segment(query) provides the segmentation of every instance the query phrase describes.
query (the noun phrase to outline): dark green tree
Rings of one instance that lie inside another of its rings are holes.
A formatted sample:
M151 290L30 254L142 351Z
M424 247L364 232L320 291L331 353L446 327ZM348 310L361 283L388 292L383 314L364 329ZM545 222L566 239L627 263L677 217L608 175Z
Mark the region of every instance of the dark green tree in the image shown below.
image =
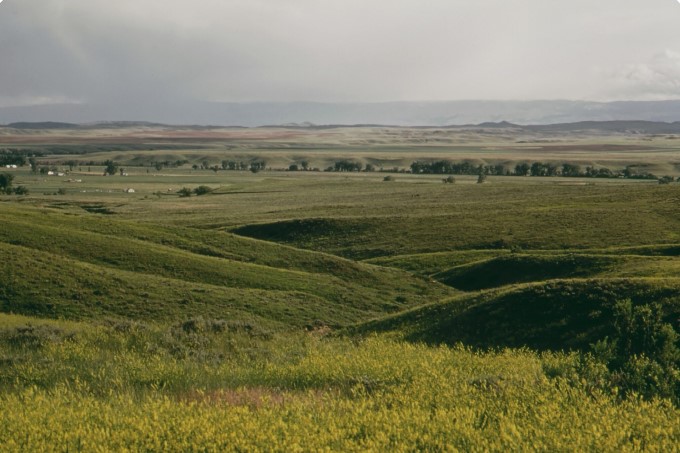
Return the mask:
M569 177L576 177L581 176L581 170L580 166L575 164L566 163L562 165L562 176Z
M204 195L209 193L212 192L213 189L208 186L202 185L195 188L193 192L198 196Z
M515 166L515 175L520 176L526 176L529 172L531 167L526 163L520 163Z
M256 160L250 163L250 171L253 173L257 173L260 171L264 170L266 167L266 162L263 160Z
M38 171L38 163L36 158L34 157L30 157L28 160L31 167L31 171L34 173L37 173Z
M104 164L105 168L104 171L105 175L114 175L118 172L118 167L115 162L111 161L112 160L107 160Z
M4 174L0 174L0 193L12 194L12 184L14 179L14 175L3 173Z

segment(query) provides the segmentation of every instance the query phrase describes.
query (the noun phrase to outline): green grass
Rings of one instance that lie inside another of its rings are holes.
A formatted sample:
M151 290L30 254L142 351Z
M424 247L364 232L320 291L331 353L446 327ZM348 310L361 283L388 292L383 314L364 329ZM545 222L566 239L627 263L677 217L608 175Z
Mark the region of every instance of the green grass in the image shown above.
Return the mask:
M637 305L659 302L663 305L665 321L677 327L677 320L680 315L680 278L614 278L608 279L585 279L555 280L502 287L457 297L366 323L350 329L353 333L391 332L410 341L422 341L433 344L455 344L459 342L484 348L511 347L526 347L542 350L573 349L587 351L590 345L611 335L613 331L613 319L612 308L617 301L629 298Z
M512 284L527 282L535 282L560 278L627 277L675 277L680 275L680 260L675 257L668 257L625 255L606 255L575 253L569 254L554 254L549 255L537 254L511 254L458 266L434 274L432 278L460 290L469 291L499 287Z
M392 256L369 259L364 261L382 266L399 268L410 272L429 277L455 267L484 261L495 258L506 257L513 251L508 249L493 249L491 250L464 250ZM517 250L513 252L530 256L563 255L567 256L582 255L591 255L609 257L621 255L632 255L640 257L646 256L653 257L675 257L680 256L680 246L672 244L666 245L636 246L564 250Z
M217 232L166 230L110 220L85 214L77 216L18 208L9 211L0 235L3 273L11 277L0 281L2 310L37 315L83 318L107 315L145 319L168 319L194 315L204 311L209 315L242 318L250 314L282 325L301 326L317 321L331 325L343 325L422 303L452 293L449 289L397 270L362 264L318 253L300 251Z
M331 197L323 187L318 198L328 200L323 207L313 202L304 207L277 210L282 220L262 222L260 217L245 225L231 228L235 233L266 240L271 240L297 247L321 250L354 259L369 259L383 257L460 250L498 249L516 247L526 249L576 249L668 244L677 243L680 238L680 218L674 206L680 187L667 187L625 185L582 187L502 184L439 186L424 179L422 184L399 183L395 185L353 181L338 187L335 182L328 185L338 192Z

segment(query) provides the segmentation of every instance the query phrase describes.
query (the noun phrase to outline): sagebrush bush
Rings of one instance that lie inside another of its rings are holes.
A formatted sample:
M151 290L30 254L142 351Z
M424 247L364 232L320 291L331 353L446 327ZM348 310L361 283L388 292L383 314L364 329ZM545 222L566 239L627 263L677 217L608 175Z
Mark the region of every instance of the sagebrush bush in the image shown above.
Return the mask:
M29 348L39 348L51 344L59 343L63 341L74 339L75 334L62 328L49 325L27 325L25 326L19 326L0 330L0 343L13 347L18 348L24 347Z
M663 321L663 306L657 303L634 306L630 298L617 302L613 307L614 336L595 343L592 348L594 354L611 372L610 385L629 393L633 392L648 398L658 397L669 398L677 404L680 403L680 348L678 347L679 335L672 325Z

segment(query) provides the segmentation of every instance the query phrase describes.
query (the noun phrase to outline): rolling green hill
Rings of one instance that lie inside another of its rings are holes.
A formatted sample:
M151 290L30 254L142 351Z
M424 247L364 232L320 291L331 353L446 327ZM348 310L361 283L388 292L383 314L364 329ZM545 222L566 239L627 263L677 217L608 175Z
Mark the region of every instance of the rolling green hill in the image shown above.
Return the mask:
M512 254L462 265L434 274L431 278L461 290L470 291L493 288L516 283L533 282L562 278L625 277L671 277L680 276L680 260L676 257L668 257L628 255L605 255L576 253L570 254L555 254L550 255L536 254Z
M460 342L469 345L483 347L529 347L535 349L587 349L593 343L611 334L613 330L612 306L619 300L630 298L634 304L661 303L664 309L664 318L677 328L680 317L680 278L629 278L625 279L566 279L515 285L464 295L363 324L350 330L356 333L381 332L393 332L411 341L453 344Z
M0 299L4 311L74 318L108 315L150 319L167 319L204 313L224 317L252 315L285 325L305 325L315 321L331 325L344 325L417 305L455 293L450 289L399 270L358 263L316 252L299 251L292 248L234 236L227 233L126 222L91 214L70 215L65 213L12 206L4 212L4 223L0 234L3 274L12 277L0 279Z

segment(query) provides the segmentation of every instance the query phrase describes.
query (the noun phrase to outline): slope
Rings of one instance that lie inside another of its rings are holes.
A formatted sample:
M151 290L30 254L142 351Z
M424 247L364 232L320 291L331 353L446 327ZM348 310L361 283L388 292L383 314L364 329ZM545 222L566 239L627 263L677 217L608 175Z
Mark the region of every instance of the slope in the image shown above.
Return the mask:
M24 286L16 286L16 281L27 281L58 270L63 276L78 279L87 277L79 274L87 271L73 262L106 273L127 272L121 280L142 280L148 277L158 277L198 287L222 287L221 291L246 290L271 291L268 300L276 299L278 292L294 293L317 302L321 301L347 313L331 315L320 305L318 319L328 324L339 325L359 321L368 317L417 305L455 293L450 289L398 270L357 263L319 253L299 251L286 247L233 236L225 233L137 224L130 222L117 222L108 217L86 214L75 216L56 212L14 207L6 212L0 236L0 242L5 244L5 265L14 282L10 284L3 278L5 290L3 300L5 309L32 303L32 293ZM113 295L99 300L104 306L115 301ZM146 290L142 284L131 292L140 295ZM36 253L49 258L36 265ZM252 307L261 302L261 297L253 302Z
M680 316L680 278L631 278L627 279L569 279L517 285L475 293L432 304L366 323L350 329L353 333L392 332L411 341L453 344L459 342L478 347L528 347L536 349L587 349L590 344L611 334L613 330L612 306L619 300L630 298L635 305L658 302L662 304L666 321L677 327Z

